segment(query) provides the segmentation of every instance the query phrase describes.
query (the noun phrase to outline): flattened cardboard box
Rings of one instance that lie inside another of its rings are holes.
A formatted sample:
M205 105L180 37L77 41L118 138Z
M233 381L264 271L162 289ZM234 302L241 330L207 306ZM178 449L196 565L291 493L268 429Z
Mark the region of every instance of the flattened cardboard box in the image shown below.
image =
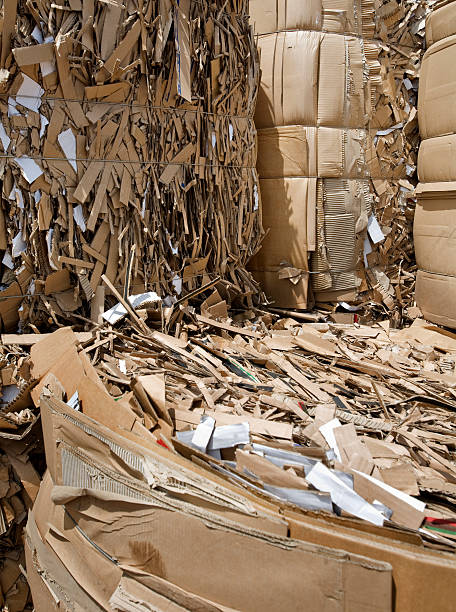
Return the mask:
M363 33L363 21L362 17L363 9L370 3L363 0L249 0L249 11L256 34L265 34L283 30L321 30L326 32L359 34Z
M308 254L315 242L315 219L316 179L303 178L261 179L260 184L263 206L263 226L270 229L264 240L262 248L249 264L249 268L262 286L267 296L273 296L275 306L284 307L294 304L299 308L305 308L307 304L308 270ZM281 268L284 272L284 278L280 278ZM286 274L285 269L290 269L290 274Z
M41 536L74 578L94 600L104 606L118 594L122 572L132 568L137 572L164 579L178 588L221 606L239 610L301 610L303 600L308 601L310 610L326 609L381 612L391 610L391 569L388 564L296 541L245 525L214 513L210 501L193 504L191 495L186 500L181 486L176 494L163 492L164 479L158 490L153 486L155 471L149 471L152 487L146 486L130 474L140 475L141 465L114 440L120 438L103 427L95 438L89 429L97 430L97 426L79 414L73 420L67 406L55 400L50 405L43 401L46 454L55 458L50 463L57 482L53 483L50 477L40 492L34 511ZM368 590L359 591L358 582L371 585ZM175 457L170 453L166 458L171 465ZM55 447L57 430L59 442Z
M305 30L313 30L320 29L322 20L322 9L321 0L307 0L304 2L301 0L249 0L249 12L255 32L259 34L272 33L281 30L290 30L294 29Z
M350 526L350 520L342 519L328 521L315 515L304 517L300 515L286 512L285 514L289 520L291 536L309 542L362 554L378 560L387 560L393 567L393 609L397 612L453 612L456 593L456 585L454 579L456 568L456 561L453 554L430 551L406 541L399 541L396 534L385 528L379 529L366 525L364 532ZM358 589L363 590L365 585L360 584Z
M257 168L261 179L285 177L353 178L362 178L370 176L366 161L367 139L367 132L363 130L330 128L322 127L318 128L301 126L297 125L263 129L258 131L258 159Z

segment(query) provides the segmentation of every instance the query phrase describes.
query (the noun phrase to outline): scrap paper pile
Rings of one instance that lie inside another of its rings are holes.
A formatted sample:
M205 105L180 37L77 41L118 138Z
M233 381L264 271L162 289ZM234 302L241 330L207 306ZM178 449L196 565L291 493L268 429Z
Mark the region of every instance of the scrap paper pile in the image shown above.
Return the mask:
M456 59L456 2L439 2L429 17L426 26L427 50L423 60L419 98L419 121L422 140L419 153L418 172L420 182L417 188L417 205L414 226L414 241L418 270L416 290L416 300L425 317L435 323L456 328L455 294L456 290L456 270L454 254L454 235L456 228L456 167L454 161L454 152L456 144L456 123L454 117L455 98L454 94L455 80L453 64Z
M161 610L172 601L183 609L234 610L302 609L302 597L313 597L318 611L326 597L334 597L336 610L391 610L391 601L402 610L451 610L451 574L456 570L454 525L456 500L455 429L456 337L420 320L406 330L324 323L306 324L268 314L260 316L241 327L234 321L222 321L185 309L178 338L158 330L148 318L138 332L125 320L81 334L64 327L51 335L5 335L4 394L12 401L3 408L2 448L11 466L3 477L26 508L26 496L36 497L35 472L29 471L27 457L39 438L27 428L41 414L47 467L31 462L44 478L26 528L26 572L37 612L73 601L85 610L131 610L134 601L144 611L149 601ZM3 597L13 597L23 583L22 562L11 539L25 511L6 526L1 545L18 565L18 580ZM16 412L29 408L29 420L12 426ZM427 589L429 571L433 571L434 589Z
M413 244L414 189L417 181L416 173L419 138L417 111L419 72L425 48L425 30L426 18L436 0L410 0L398 2L394 0L382 0L376 11L376 37L379 47L379 71L376 76L378 81L374 103L375 110L370 125L370 144L369 165L372 181L375 214L381 231L372 225L364 249L364 261L366 269L364 288L370 287L370 293L363 293L362 300L370 302L372 320L381 312L386 314L396 327L413 320L419 314L414 307L416 268Z
M2 347L0 358L1 370L1 386L2 394L0 406L0 588L0 609L11 611L20 611L31 605L31 598L25 571L25 561L23 541L23 530L27 517L27 513L32 507L40 486L40 476L36 468L43 470L43 451L40 430L37 423L39 413L31 407L29 393L30 387L24 379L24 366L27 371L28 352L21 347Z
M39 1L32 6L24 0L5 0L3 7L0 70L0 175L1 179L0 238L3 292L0 310L2 327L16 329L18 304L27 296L19 315L23 323L68 321L73 315L90 317L90 304L103 309L105 286L100 278L104 273L115 287L132 286L137 294L151 289L169 301L219 275L228 281L233 294L249 299L259 288L244 269L248 258L255 252L262 232L256 170L256 138L253 120L258 80L257 54L248 19L246 0L217 0L213 2L154 0L96 3L86 0L56 5ZM23 269L32 275L26 283L20 282Z

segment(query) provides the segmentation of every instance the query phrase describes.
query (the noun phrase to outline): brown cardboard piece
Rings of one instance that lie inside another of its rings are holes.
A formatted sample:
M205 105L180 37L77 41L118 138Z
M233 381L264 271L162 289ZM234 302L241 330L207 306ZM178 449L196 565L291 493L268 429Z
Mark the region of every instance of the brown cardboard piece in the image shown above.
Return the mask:
M287 308L295 299L297 307L305 308L307 301L308 268L307 229L308 212L314 200L313 190L317 187L314 180L305 178L287 178L283 179L265 179L261 181L263 205L263 225L271 229L263 242L262 250L250 261L250 268L261 283L266 294L274 297L274 305ZM286 278L280 279L279 272L286 265L296 270L291 281Z
M53 402L43 406L45 413L46 447L55 481L42 488L35 511L38 528L44 539L87 593L100 602L105 601L118 580L115 566L109 571L108 558L116 558L121 567L132 566L137 570L166 579L177 587L224 606L241 610L262 610L271 605L275 609L285 604L288 609L300 609L303 597L311 595L315 610L320 609L329 598L335 610L391 610L391 571L389 566L334 550L311 546L248 527L215 513L215 509L184 506L177 497L167 495L166 505L153 500L157 493L144 487L140 498L132 494L131 486L140 487L137 473L119 458L127 455L108 440L107 429L92 439L92 473L95 479L90 490L78 488L78 471L62 471L61 464L63 457L82 468L86 459L77 449L88 448L81 438L88 439L86 428L76 435L75 425L57 415L59 410L63 416L68 410L64 405ZM94 545L104 552L104 560L98 572L89 570L98 558ZM354 584L360 580L370 584L369 590L361 594ZM305 567L307 572L289 572L290 562L294 568ZM164 454L163 458L171 467L174 455ZM52 427L58 427L55 434L60 441L56 449ZM82 560L87 554L89 550L91 557L84 567ZM214 578L210 581L205 580L209 571ZM138 533L138 523L147 529ZM153 549L159 554L151 556L147 552ZM266 519L254 519L260 526ZM102 483L111 480L107 490ZM71 521L63 520L65 515L73 517ZM174 526L171 533L168 528L171 520ZM163 478L161 487L168 486Z
M336 524L314 516L304 516L286 512L290 527L290 536L304 541L367 555L375 559L387 561L392 564L394 586L393 609L402 612L427 612L437 609L442 612L450 612L452 609L455 590L453 576L456 569L456 562L452 554L431 551L399 541L390 535L386 529L379 533L362 533L348 525ZM429 579L432 579L433 588L429 588ZM364 588L363 584L358 588Z

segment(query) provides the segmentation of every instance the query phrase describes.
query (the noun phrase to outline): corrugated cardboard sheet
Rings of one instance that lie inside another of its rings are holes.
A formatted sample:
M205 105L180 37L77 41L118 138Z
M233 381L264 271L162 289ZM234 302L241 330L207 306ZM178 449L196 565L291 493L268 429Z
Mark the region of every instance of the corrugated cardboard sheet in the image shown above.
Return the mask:
M262 179L260 183L263 203L263 225L270 229L264 240L262 248L250 263L250 268L260 282L267 295L274 295L276 304L281 307L287 307L294 302L298 308L305 308L307 304L308 278L308 251L315 247L315 217L311 217L315 207L317 180L311 178L291 177L287 178Z
M216 476L202 479L200 469L192 463L147 442L141 444L101 425L54 399L42 401L47 460L50 470L44 480L27 527L27 556L34 586L35 605L38 612L48 611L52 599L68 610L73 603L85 610L149 610L152 601L157 609L214 610L301 610L303 600L310 611L320 609L386 612L392 609L392 588L391 567L386 563L288 538L286 522L270 511L266 511Z

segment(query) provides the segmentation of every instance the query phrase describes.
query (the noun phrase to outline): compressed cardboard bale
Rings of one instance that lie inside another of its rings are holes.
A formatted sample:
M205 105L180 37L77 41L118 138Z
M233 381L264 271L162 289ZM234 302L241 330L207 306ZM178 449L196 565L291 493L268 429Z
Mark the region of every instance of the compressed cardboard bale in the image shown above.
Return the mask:
M300 176L305 172L320 179L318 187L322 197L327 188L323 183L326 178L371 179L359 189L364 193L365 209L374 215L383 233L383 238L361 240L367 223L356 234L356 264L349 275L339 276L340 285L347 287L349 277L353 283L350 289L333 288L324 226L334 224L322 199L317 218L317 257L311 256L311 276L317 301L362 300L382 304L379 313L386 307L400 320L413 298L413 253L412 234L414 174L419 141L416 111L419 62L423 52L424 20L430 9L426 0L399 2L362 0L323 0L315 15L314 24L322 11L317 27L299 25L299 20L286 24L279 14L287 15L288 1L277 0L267 4L268 26L261 19L262 4L251 2L251 12L255 18L261 57L262 78L255 121L259 131L259 149L258 166L261 178ZM333 240L331 248L333 262L346 257ZM311 8L313 3L301 3L301 7ZM359 140L351 138L357 129ZM316 139L312 128L318 128ZM296 307L291 299L289 308Z
M283 126L276 128L269 128L258 131L258 172L262 178L276 178L282 176L293 177L306 176L316 178L357 178L370 176L366 161L367 143L367 132L364 130L328 128L323 127L317 128L298 126Z
M322 126L335 127L360 127L366 123L365 108L365 86L361 44L358 38L321 33L313 31L292 31L260 36L258 41L261 58L262 73L255 119L258 129L286 125Z
M249 0L249 11L252 24L256 32L263 33L271 33L282 30L309 30L320 29L322 18L322 0L306 0L306 3L301 0L286 0L279 2L276 0Z
M456 134L450 134L444 136L426 139L421 143L418 156L418 177L421 183L435 183L456 180Z
M361 251L358 237L368 227L366 214L372 201L364 184L343 182L352 179L368 179L370 170L368 164L369 141L367 128L371 107L372 88L368 76L375 66L376 51L373 46L364 43L360 35L372 35L373 4L369 1L327 0L321 3L301 3L308 11L306 24L284 21L281 15L289 16L287 0L280 0L268 6L268 29L260 16L260 6L251 2L251 11L256 21L262 73L255 119L258 129L258 167L261 179L285 179L302 177L313 178L320 197L318 220L314 210L313 220L316 239L314 247L308 246L308 253L318 252L312 259L313 290L330 289L337 292L356 289L360 283L356 271ZM304 308L306 291L296 292L298 275L288 275L288 285L296 284L286 292L286 273L283 268L288 265L293 269L305 269L293 263L292 245L280 252L284 261L280 275L274 279L274 269L262 270L258 263L268 258L260 253L275 246L275 241L266 239L259 255L250 264L256 278L267 285L266 294L283 307ZM270 207L290 208L289 202L277 199ZM331 201L338 201L341 207L335 214L331 207ZM274 228L268 225L264 213L263 218L264 227L274 235ZM314 25L308 23L310 11L314 9ZM298 198L291 206L295 211L302 205ZM325 179L341 179L341 183L325 183ZM271 31L272 24L286 31Z
M456 192L451 195L431 198L419 198L417 204L414 223L414 236L416 259L419 269L428 272L451 276L456 276Z
M317 298L324 302L329 297L331 302L337 297L345 299L348 295L353 297L353 291L359 284L357 268L362 251L364 239L372 204L368 181L340 179L325 179L320 182L321 187L317 196L317 235L319 239L315 252L311 254L312 286Z
M363 51L362 41L357 37L324 34L321 41L319 65L318 106L318 125L328 127L351 127L358 128L366 125L368 118L366 113L370 100L366 99L365 58Z
M367 132L362 129L341 130L336 128L320 127L318 131L317 148L318 146L318 176L322 178L342 178L346 179L363 178L369 177L369 171L366 158L367 150Z
M261 57L261 80L255 117L256 128L262 128L301 124L307 126L316 126L318 114L318 89L319 51L321 39L321 33L310 31L296 31L292 32L282 32L258 37L258 44Z
M452 328L456 328L456 277L447 275L418 270L416 284L416 301L425 319L440 325Z
M444 5L437 8L435 8L428 16L426 20L426 44L428 48L435 43L443 39L456 34L456 3L452 0L448 0L445 2L439 2L438 5Z
M342 33L361 35L367 38L372 38L373 32L373 5L371 0L322 0L323 14L323 24L322 29L329 32Z
M419 117L420 132L423 139L431 138L456 132L456 36L451 36L434 44L424 55L421 71L418 109Z
M456 12L454 3L441 3L426 19L426 42L430 45L423 59L419 100L419 126L423 141L420 147L418 162L419 184L416 190L418 198L414 223L414 240L416 259L419 270L416 291L416 301L424 316L433 322L453 327L456 321L456 310L454 306L454 288L456 284L456 275L454 237L456 226L456 166L454 162L456 143L456 124L454 117L456 110Z
M295 177L316 176L317 170L316 164L317 158L317 128L294 125L262 129L258 130L258 159L257 166L260 176L264 179L268 179L284 177Z
M256 135L253 118L259 76L257 51L247 17L247 0L205 3L148 0L137 6L130 2L122 11L110 4L75 3L52 19L43 5L40 15L23 0L5 4L2 55L1 147L4 156L1 163L0 247L5 251L2 264L17 274L26 259L33 277L17 295L33 293L32 281L45 281L50 274L65 268L71 272L71 290L66 296L42 297L40 290L21 312L23 324L71 318L73 312L88 317L92 300L104 274L115 287L124 287L128 276L141 291L154 290L163 298L199 288L204 274L229 278L236 293L250 296L259 289L245 269L249 257L257 250L262 233L256 169ZM186 265L202 264L198 274L179 278ZM18 318L5 313L5 324L14 328Z

